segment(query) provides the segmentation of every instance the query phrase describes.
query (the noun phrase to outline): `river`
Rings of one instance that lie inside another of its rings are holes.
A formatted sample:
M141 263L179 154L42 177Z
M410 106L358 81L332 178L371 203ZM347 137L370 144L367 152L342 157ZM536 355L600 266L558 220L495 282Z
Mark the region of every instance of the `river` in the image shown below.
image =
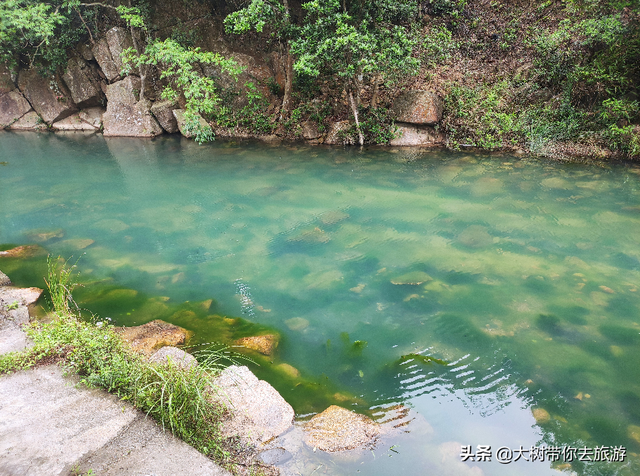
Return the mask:
M245 334L276 331L281 337L276 355L247 364L260 376L274 385L303 419L335 403L384 421L397 416L396 427L373 449L349 458L305 450L304 474L560 475L572 470L581 475L640 475L640 169L636 166L566 164L512 156L382 148L332 148L219 141L204 146L176 137L142 140L91 135L0 133L0 243L7 247L38 242L49 252L76 261L84 285L75 295L81 307L119 325L137 325L159 317L195 331L195 344L228 343ZM42 256L27 263L0 263L18 284L37 285L44 271ZM555 463L547 453L539 461L541 447L563 450ZM479 461L478 446L491 446L491 461ZM463 462L460 445L469 445L474 456Z

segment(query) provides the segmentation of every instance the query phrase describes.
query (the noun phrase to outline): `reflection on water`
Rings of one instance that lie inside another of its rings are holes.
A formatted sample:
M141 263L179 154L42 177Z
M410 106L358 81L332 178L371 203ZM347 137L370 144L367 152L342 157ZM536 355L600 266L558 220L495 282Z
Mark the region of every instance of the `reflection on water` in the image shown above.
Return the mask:
M638 307L640 212L639 169L627 166L589 167L510 157L383 149L360 150L220 142L204 147L176 138L149 140L105 138L98 136L2 133L0 141L0 199L0 243L22 244L40 240L48 251L65 256L83 254L78 266L88 283L82 292L83 306L114 318L120 324L139 324L159 316L195 330L198 342L223 341L261 324L282 334L277 354L254 371L272 382L302 415L317 412L332 402L369 414L392 429L373 453L345 457L311 452L288 468L305 474L485 474L526 475L553 474L550 463L460 462L460 444L529 447L533 445L626 446L627 463L556 462L554 468L585 474L637 474L640 445L640 329ZM283 361L300 371L285 377L276 370ZM186 301L191 303L177 311L170 305ZM242 316L246 321L224 320L224 316Z

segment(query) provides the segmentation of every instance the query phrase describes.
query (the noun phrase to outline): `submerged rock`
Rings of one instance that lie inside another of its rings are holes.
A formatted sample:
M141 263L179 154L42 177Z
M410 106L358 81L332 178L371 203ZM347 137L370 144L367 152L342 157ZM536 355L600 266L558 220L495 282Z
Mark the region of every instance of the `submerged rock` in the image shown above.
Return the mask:
M220 397L231 406L232 413L223 424L223 434L230 437L237 436L246 444L257 446L263 444L288 430L293 424L294 413L293 409L271 385L264 381L260 380L245 366L230 366L224 370L214 382Z
M312 447L329 452L335 452L367 447L372 445L380 435L380 427L368 417L353 412L333 404L321 413L316 415L304 424L305 442Z
M234 344L250 349L255 350L267 356L272 355L279 342L279 336L272 334L265 335L246 337L236 340Z
M481 248L493 245L493 237L487 232L487 228L479 225L471 225L460 233L458 236L458 241L464 245L473 248Z
M392 279L391 283L395 285L419 285L434 279L426 273L421 271L413 271Z
M73 249L80 250L84 249L93 244L94 244L94 240L88 239L76 238L78 239L70 239L59 242L57 245L61 247L71 248Z
M283 322L287 325L287 327L290 329L294 331L301 331L308 327L310 322L306 319L299 317L294 317Z
M185 369L189 369L194 366L198 365L196 358L184 351L176 347L170 346L165 346L156 351L149 359L150 362L160 364L166 364L170 361L172 365Z
M326 243L330 241L330 237L323 230L318 227L313 228L315 229L304 231L288 239L287 241L292 242L315 243Z
M542 408L535 408L531 410L534 418L538 424L542 424L546 423L550 421L551 417L548 411Z
M26 232L26 236L31 240L39 242L45 242L55 238L62 238L64 235L64 230L60 228L60 229L50 230L42 229L38 230L34 230L27 233Z
M46 250L37 245L26 245L24 246L19 246L15 248L8 250L4 251L0 251L0 258L4 257L9 258L25 258L32 257L39 254L46 254Z
M165 346L174 346L183 344L187 340L191 333L185 329L160 320L155 320L143 325L130 327L117 328L116 332L120 335L122 339L129 343L132 349L148 356L152 354L157 350Z
M277 365L276 364L275 369L280 371L290 377L295 379L300 377L300 371L296 368L289 364L285 363L281 363Z

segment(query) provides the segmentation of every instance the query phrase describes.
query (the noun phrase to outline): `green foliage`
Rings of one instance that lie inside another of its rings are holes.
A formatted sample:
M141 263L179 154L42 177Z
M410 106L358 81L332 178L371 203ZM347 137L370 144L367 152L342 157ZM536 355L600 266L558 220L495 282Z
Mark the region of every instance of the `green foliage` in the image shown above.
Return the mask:
M387 144L393 139L397 137L395 124L387 108L363 108L360 113L361 115L361 128L366 142L372 144Z
M47 283L50 291L57 318L49 323L32 322L27 332L35 345L20 352L0 355L0 374L31 367L43 361L62 360L69 370L79 375L83 384L105 388L152 416L175 435L204 453L216 457L224 456L221 444L220 421L224 408L215 392L213 378L223 360L235 361L223 350L213 350L199 355L199 365L185 370L170 362L164 365L151 364L140 355L132 352L109 324L103 321L92 323L83 321L68 312L73 271L71 267L50 261Z
M185 111L184 115L185 123L183 127L183 131L187 137L191 137L200 144L207 142L213 141L215 138L213 131L209 125L205 123L203 125L203 121L199 115L191 111Z
M262 32L266 25L273 31L277 31L282 35L283 29L288 23L289 19L286 13L283 5L278 2L261 0L251 0L248 6L230 14L225 18L224 23L226 30L230 33L241 34L246 33L252 29L258 32Z
M366 9L353 12L343 11L339 0L315 0L302 4L307 13L305 23L300 29L298 35L291 43L292 50L298 58L294 65L295 71L315 78L321 74L334 74L346 82L377 73L387 76L399 72L404 73L415 72L419 61L411 56L415 43L401 26L376 21Z
M454 53L459 47L459 43L453 39L451 31L442 25L436 25L428 30L422 39L421 44L421 49L423 60L426 63L433 66L446 63L452 58Z
M247 102L242 108L236 109L227 106L238 93L229 91L227 95L227 100L223 102L223 105L217 109L215 116L217 123L223 127L232 128L239 126L255 134L268 134L273 132L274 124L272 118L265 112L269 104L264 96L252 82L247 82L244 86L246 90L246 96Z
M214 140L213 131L209 128L203 127L197 116L202 115L213 115L216 111L220 100L214 80L200 73L198 66L202 64L207 64L219 66L223 72L227 72L236 77L242 70L234 60L225 58L217 53L205 52L198 48L186 48L173 39L169 38L162 41L156 39L147 45L143 54L139 55L132 47L123 52L123 60L126 72L130 72L132 66L138 67L145 65L159 66L161 70L160 79L169 79L170 83L165 88L161 94L164 99L175 100L180 93L185 99L185 116L187 120L187 127L199 143Z
M133 7L129 7L122 5L116 6L116 10L120 16L126 23L129 27L140 28L146 30L146 26L141 12L139 8Z
M0 62L17 63L21 56L25 57L29 63L48 67L51 72L56 66L66 64L66 50L76 44L87 35L85 28L79 18L77 11L78 0L55 0L47 2L36 0L0 0ZM85 14L84 20L88 25L92 25L96 9L91 7Z
M448 130L452 146L467 145L489 149L495 149L517 144L522 135L522 130L516 112L510 111L506 94L509 84L506 80L492 85L480 85L475 88L454 85L445 100L445 107L449 115L464 120L450 123Z
M47 285L52 306L54 311L58 313L69 313L71 310L70 305L72 302L72 292L78 285L76 281L78 275L74 271L75 265L69 266L68 261L64 261L61 257L54 259L49 255L47 258L47 265L48 273L45 282Z
M440 15L450 15L454 17L457 17L463 12L467 2L466 0L429 0L429 7L433 15L439 16Z

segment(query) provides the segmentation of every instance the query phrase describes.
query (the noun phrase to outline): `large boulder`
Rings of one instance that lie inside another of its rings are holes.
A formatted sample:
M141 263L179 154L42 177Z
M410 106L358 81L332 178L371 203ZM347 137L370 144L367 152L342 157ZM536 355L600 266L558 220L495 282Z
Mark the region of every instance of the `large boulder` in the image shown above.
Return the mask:
M139 101L138 96L140 89L140 78L129 76L122 80L107 86L106 91L107 101L107 110L103 117L104 136L153 137L162 134L163 130L150 112L151 102L145 100Z
M232 413L223 424L223 433L229 437L239 437L241 441L252 446L259 446L278 436L291 428L293 424L294 410L270 384L257 378L246 366L232 366L225 369L215 381L214 385L223 401L229 405Z
M443 111L443 100L437 95L429 91L419 90L412 90L404 93L395 100L391 111L392 115L397 122L402 122L423 125L434 125L441 120Z
M265 335L244 337L235 341L235 345L247 348L268 356L272 355L279 342L279 336L272 334Z
M58 131L85 131L94 132L98 130L98 128L89 123L82 120L79 114L75 114L52 124L52 129Z
M85 109L80 111L79 116L81 120L91 125L97 129L100 129L102 126L102 119L105 112L105 108L97 107Z
M194 134L187 126L187 122L185 116L185 111L181 109L176 109L172 111L172 112L176 120L178 128L181 134L187 138L192 138ZM210 129L210 125L198 114L196 114L198 122L200 126L203 130Z
M21 70L18 77L18 86L24 95L41 118L49 124L57 121L74 114L77 110L65 86L58 79L56 75L52 76L46 78L40 75L36 69L29 69L27 70Z
M332 452L344 451L372 446L381 433L379 425L372 421L369 417L355 413L338 406L332 405L321 413L316 415L304 425L305 441L308 445L323 451Z
M132 349L145 355L150 356L159 349L166 346L174 346L184 344L190 333L185 329L160 320L155 320L146 324L138 326L118 328L115 332L119 333L122 339L129 343Z
M34 130L43 131L48 129L47 125L45 124L35 111L30 111L8 127L11 130L17 130L30 131Z
M96 43L92 49L92 53L106 78L110 81L117 79L120 75L120 70L112 58L108 43L106 38L102 38L96 42Z
M175 133L179 132L178 124L172 111L179 107L176 101L164 100L166 101L158 101L151 106L151 112L164 130L168 133Z
M437 132L432 126L418 126L413 124L401 123L396 123L396 137L390 141L390 145L395 146L439 146L444 144L445 138L444 134Z
M16 89L12 76L11 72L7 65L3 64L0 64L0 95L7 93Z
M101 105L105 99L98 79L95 73L86 61L81 58L74 57L69 60L64 74L63 79L70 92L72 98L78 107L82 108Z
M11 284L10 278L5 274L1 271L0 272L0 286L10 286Z
M21 93L16 90L0 95L0 128L4 128L9 126L17 121L31 110L31 106Z
M196 358L184 351L176 347L170 346L165 346L156 351L149 359L150 362L162 365L170 363L172 365L184 369L189 369L194 366L198 365Z
M350 134L348 132L352 125L350 121L346 120L343 121L335 122L330 125L326 136L324 142L325 144L334 145L351 145L355 144L354 137Z
M112 27L106 34L106 38L112 59L118 71L121 72L123 67L122 54L125 50L134 46L131 36L128 30L120 27Z

